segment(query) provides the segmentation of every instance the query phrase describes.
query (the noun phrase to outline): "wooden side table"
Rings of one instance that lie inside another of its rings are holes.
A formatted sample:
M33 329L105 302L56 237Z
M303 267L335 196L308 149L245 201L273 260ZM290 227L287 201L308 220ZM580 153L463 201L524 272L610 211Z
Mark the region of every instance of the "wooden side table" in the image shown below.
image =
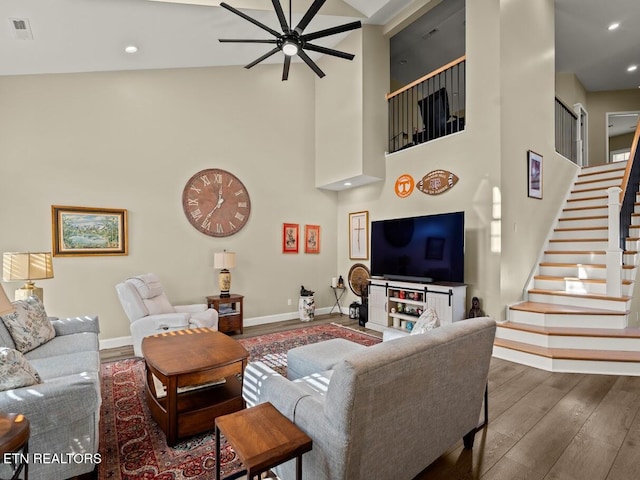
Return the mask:
M312 449L312 440L294 424L277 410L271 403L264 403L250 408L216 418L216 480L220 480L220 438L221 432L237 454L247 470L247 480L251 480L257 476L286 461L296 458L296 480L302 480L302 455Z
M0 461L4 462L5 457L9 456L9 463L13 471L12 480L18 479L24 469L24 480L28 480L28 442L30 434L30 424L27 418L23 414L8 413L10 414L0 413Z
M213 308L218 312L219 316L218 331L225 333L237 332L243 334L243 295L235 294L231 294L227 297L222 297L219 295L211 296L207 296L207 303L209 308Z

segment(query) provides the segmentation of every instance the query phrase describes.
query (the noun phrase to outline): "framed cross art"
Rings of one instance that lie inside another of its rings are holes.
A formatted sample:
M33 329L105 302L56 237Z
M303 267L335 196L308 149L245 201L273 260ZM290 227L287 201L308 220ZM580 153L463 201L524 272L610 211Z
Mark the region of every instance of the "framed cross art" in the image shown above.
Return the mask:
M369 257L369 230L368 211L349 213L349 255L350 259L367 260Z

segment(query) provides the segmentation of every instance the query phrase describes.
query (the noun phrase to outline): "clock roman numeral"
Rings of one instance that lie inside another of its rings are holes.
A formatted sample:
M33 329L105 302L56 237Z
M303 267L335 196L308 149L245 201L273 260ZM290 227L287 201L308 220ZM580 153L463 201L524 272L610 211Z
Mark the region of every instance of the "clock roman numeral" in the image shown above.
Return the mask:
M229 220L229 224L232 230L235 230L236 228L236 226L230 221Z
M229 180L229 184L228 182L227 187L230 187L234 180L235 179L231 178Z
M239 202L238 205L239 208L247 208L247 202Z
M240 221L243 221L245 217L245 215L244 215L239 212L237 212L234 217Z
M205 219L202 224L202 228L210 231L211 223L210 219L206 218Z
M243 194L245 192L241 189L239 190L236 192L235 191L235 196L239 196Z
M207 186L211 184L207 175L204 175L200 177L203 182L204 186Z
M199 208L191 212L192 217L196 220L196 221L200 219L203 215Z
M214 183L221 184L222 182L222 174L218 173L217 173L215 174L214 175Z
M224 233L224 231L222 225L218 223L217 225L216 223L216 233Z
M201 191L201 189L199 189L193 185L190 188L190 189L195 191L198 195Z
M188 198L187 201L189 206L197 206L199 205L199 201L198 199L194 199Z

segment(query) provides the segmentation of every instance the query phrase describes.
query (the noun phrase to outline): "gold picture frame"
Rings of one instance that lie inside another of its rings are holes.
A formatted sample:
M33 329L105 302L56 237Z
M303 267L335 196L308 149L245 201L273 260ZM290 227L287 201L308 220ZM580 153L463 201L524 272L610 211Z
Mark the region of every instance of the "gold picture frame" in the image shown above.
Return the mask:
M354 212L349 214L349 258L353 260L367 260L369 257L369 228L368 211L361 211L359 212Z
M52 239L54 256L105 256L128 255L127 209L115 209L52 205Z

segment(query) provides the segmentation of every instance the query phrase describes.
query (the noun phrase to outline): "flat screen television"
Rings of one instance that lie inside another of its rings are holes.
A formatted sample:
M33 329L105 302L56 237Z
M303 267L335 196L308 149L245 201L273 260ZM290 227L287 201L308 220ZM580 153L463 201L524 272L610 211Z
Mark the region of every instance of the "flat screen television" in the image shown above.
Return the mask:
M449 282L464 283L464 211L440 214L375 221L371 223L371 275L388 279L421 282Z

